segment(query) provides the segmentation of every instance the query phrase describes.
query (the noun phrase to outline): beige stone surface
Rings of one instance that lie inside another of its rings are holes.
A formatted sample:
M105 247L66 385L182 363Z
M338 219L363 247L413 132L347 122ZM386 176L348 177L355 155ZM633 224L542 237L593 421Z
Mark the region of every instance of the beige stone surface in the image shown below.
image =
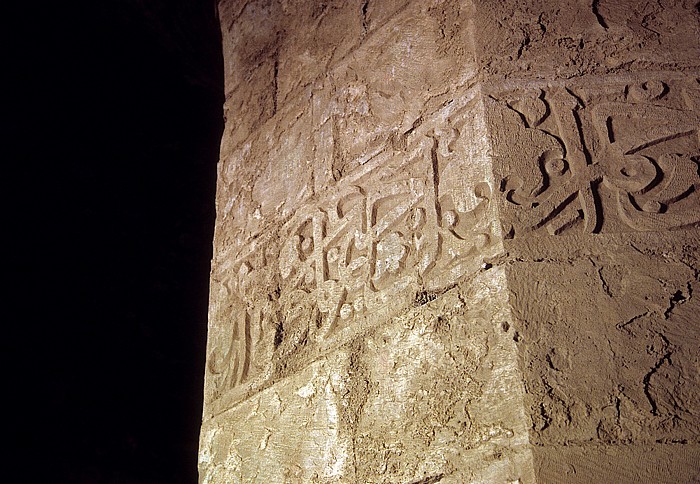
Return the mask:
M644 77L646 73L659 71L688 72L696 76L700 63L700 27L696 3L689 1L594 0L585 2L573 0L544 0L523 2L487 0L477 2L477 35L479 51L478 59L488 81L512 80L519 83L524 80L543 80L550 81L584 77L588 75L632 74Z
M697 300L700 230L700 13L693 1L473 2L466 0L394 1L223 0L220 5L226 77L225 130L221 145L200 466L200 482L402 482L692 482L697 480L700 437L700 307Z
M395 132L388 132L386 143L355 160L354 170L304 202L296 202L293 214L277 213L278 223L253 229L255 236L234 239L232 227L240 218L223 210L216 240L221 244L213 262L210 316L209 373L205 389L212 413L312 361L316 355L350 340L359 330L382 322L422 298L432 299L466 275L475 273L487 259L501 252L500 231L492 198L493 189L483 111L478 89L466 85L454 90L459 97L437 105L397 139ZM267 221L266 217L253 213L248 219ZM260 191L274 197L275 191Z
M543 447L536 452L535 464L538 470L538 482L552 483L563 482L575 484L597 482L650 482L662 484L689 483L698 482L700 475L697 462L700 458L700 447L696 444L618 445L575 445Z
M524 402L531 421L530 436L537 482L694 482L698 479L697 446L700 439L699 308L693 295L698 282L699 168L698 11L688 3L598 2L589 5L558 2L530 4L509 13L495 2L477 13L494 28L479 35L487 127L492 147L493 170L499 193L497 203L505 241L505 264L526 393ZM493 43L490 36L507 38L508 42Z
M523 409L523 391L507 300L504 271L495 268L483 271L432 301L423 301L377 327L370 328L336 350L318 357L313 363L207 421L203 427L200 460L203 482L224 482L228 479L244 482L416 482L437 479L443 482L535 482L528 440L529 423Z
M651 243L646 237L606 237L578 252L571 251L562 259L559 254L549 254L546 262L536 256L528 260L520 257L508 268L512 302L520 330L534 440L543 444L584 443L594 441L612 443L695 442L700 434L699 422L694 417L700 405L697 349L700 345L696 322L700 309L692 295L696 287L698 233L684 236L687 245L676 247L679 236Z

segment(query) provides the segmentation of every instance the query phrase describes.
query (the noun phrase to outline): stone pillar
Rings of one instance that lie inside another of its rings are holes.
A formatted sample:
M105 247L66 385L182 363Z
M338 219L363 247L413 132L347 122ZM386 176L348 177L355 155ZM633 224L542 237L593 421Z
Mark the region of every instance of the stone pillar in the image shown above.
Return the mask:
M223 1L220 5L226 75L226 127L221 147L200 464L200 482L522 482L627 482L668 477L668 468L686 480L693 477L698 454L698 305L692 294L698 279L698 84L697 11L676 6L614 8L596 0L592 5L540 2L526 7L514 2L428 1Z
M514 9L510 2L487 1L478 9L479 59L499 211L505 241L503 258L526 392L525 402L538 482L697 482L700 478L700 306L698 297L700 190L700 92L699 87L700 23L697 5L682 2L596 1L589 3L546 0Z

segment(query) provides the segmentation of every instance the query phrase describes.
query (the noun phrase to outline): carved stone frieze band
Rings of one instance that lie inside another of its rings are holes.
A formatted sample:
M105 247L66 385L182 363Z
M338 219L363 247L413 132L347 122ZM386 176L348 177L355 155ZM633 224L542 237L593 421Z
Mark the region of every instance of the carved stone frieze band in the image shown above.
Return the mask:
M700 177L697 172L700 159L700 106L698 79L669 77L641 82L629 82L612 78L567 84L539 85L494 93L487 101L490 132L494 142L494 171L500 179L501 213L507 238L533 234L550 234L669 230L695 226L700 222Z
M203 422L199 458L201 482L573 482L696 482L699 449L698 292L700 281L700 40L697 2L631 2L601 1L475 2L470 0L313 2L252 0L220 3L226 75L225 125L218 173Z
M694 226L700 222L699 199L698 80L683 77L635 83L612 79L494 91L482 99L479 88L473 86L429 115L416 121L412 129L357 160L356 167L322 195L303 204L284 225L260 233L235 255L227 254L213 269L207 385L208 408L215 414L321 354L344 343L370 326L387 320L403 308L430 299L500 251L501 232L506 239L524 235L668 230ZM500 208L491 202L494 191Z
M476 88L469 88L457 99L451 100L426 119L420 119L400 143L390 143L362 161L320 199L307 202L282 227L265 232L250 242L236 257L228 256L213 269L207 380L207 401L212 415L271 382L298 369L299 362L307 362L404 309L431 300L468 273L476 273L484 259L500 252L500 237L493 204L488 143L484 129L481 99Z

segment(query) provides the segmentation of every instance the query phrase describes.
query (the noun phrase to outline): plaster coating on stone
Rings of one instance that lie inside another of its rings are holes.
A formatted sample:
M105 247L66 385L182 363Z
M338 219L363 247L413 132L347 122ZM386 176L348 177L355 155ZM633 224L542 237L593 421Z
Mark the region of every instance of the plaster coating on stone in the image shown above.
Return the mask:
M700 478L696 457L700 443L698 261L700 190L700 14L689 2L581 2L359 1L315 2L223 0L220 4L226 74L226 127L221 148L200 465L200 482L689 482Z

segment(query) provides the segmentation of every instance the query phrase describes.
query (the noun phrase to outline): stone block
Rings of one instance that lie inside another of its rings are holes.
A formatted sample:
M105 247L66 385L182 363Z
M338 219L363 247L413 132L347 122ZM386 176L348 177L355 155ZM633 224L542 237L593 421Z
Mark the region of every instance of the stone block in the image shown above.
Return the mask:
M476 11L478 27L474 35L478 49L479 65L489 81L516 80L548 80L567 79L590 75L626 74L653 71L696 72L700 66L700 13L692 2L661 2L651 3L632 0L596 0L589 2L580 2L573 0L554 0L515 2L491 0L479 3Z
M661 484L675 484L681 482L699 482L700 474L697 463L700 459L700 448L697 444L683 445L659 445L573 446L535 448L533 452L537 470L537 482L545 484L565 482L573 484L580 484L596 482L614 482L618 483L637 482L651 482Z
M250 200L258 194L260 206L245 204L242 190L231 203L233 213L219 218L212 274L207 402L223 399L219 405L225 405L309 362L319 353L343 344L364 328L384 322L422 297L431 297L479 270L487 259L501 252L500 231L492 198L493 185L480 91L472 86L459 92L459 97L439 106L403 135L396 145L387 145L355 160L356 167L335 183L307 201L301 201L304 170L288 181L278 179L291 173L283 168L257 174L257 182L268 188L250 190ZM220 195L229 193L225 183L238 184L251 169L241 160L240 168L222 176ZM277 155L269 163L285 162L274 142L269 149Z
M319 356L307 366L205 421L202 431L200 456L201 482L534 482L528 439L529 424L522 405L523 392L502 270L490 269L435 299L422 301L383 324L367 330L339 348Z

